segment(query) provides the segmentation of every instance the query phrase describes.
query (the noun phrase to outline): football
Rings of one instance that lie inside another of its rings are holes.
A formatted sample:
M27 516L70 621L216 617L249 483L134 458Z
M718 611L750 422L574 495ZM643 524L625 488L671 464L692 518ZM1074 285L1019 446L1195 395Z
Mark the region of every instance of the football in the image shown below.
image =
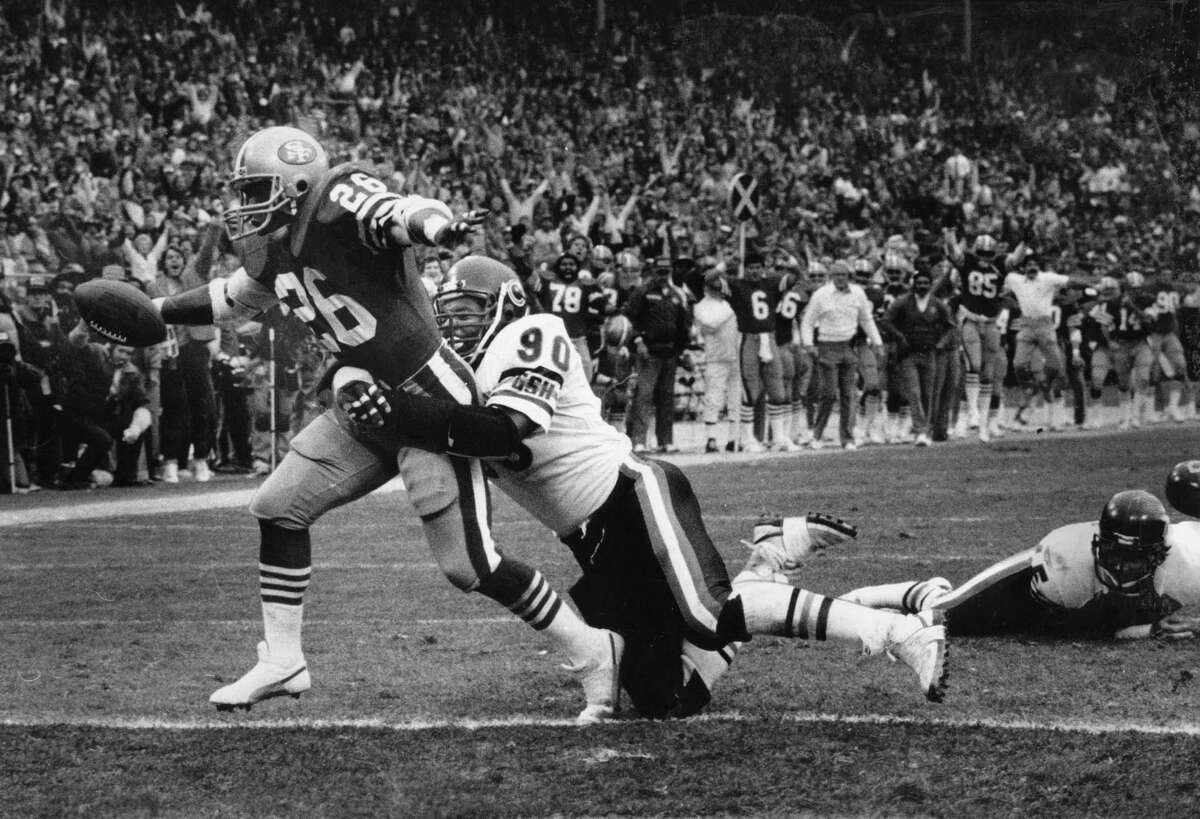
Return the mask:
M166 337L166 326L157 308L146 294L128 283L106 279L95 279L80 284L74 291L76 306L85 322L96 332L113 342L136 347L147 347L163 341Z

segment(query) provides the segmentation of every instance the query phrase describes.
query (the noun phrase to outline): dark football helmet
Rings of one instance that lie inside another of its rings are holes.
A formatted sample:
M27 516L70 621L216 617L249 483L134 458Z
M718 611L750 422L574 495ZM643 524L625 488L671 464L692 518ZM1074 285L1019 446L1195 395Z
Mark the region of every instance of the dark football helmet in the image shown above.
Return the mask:
M1169 518L1163 504L1150 493L1142 490L1130 490L1115 494L1105 506L1099 520L1099 530L1092 540L1095 574L1102 584L1120 594L1139 594L1146 582L1152 579L1155 571L1165 560L1169 549L1165 539Z
M528 311L528 300L523 286L515 273L500 262L486 256L466 256L453 265L447 275L447 282L440 286L434 298L435 317L440 332L456 352L472 365L476 365L496 335L511 322L526 315Z
M239 202L226 208L223 216L230 239L235 242L254 235L267 235L286 224L308 192L329 169L328 156L316 139L303 130L288 126L277 126L260 130L246 140L237 154L229 183L232 189L239 197Z
M1167 500L1173 508L1186 515L1200 518L1200 460L1188 460L1176 464L1167 477L1165 493Z

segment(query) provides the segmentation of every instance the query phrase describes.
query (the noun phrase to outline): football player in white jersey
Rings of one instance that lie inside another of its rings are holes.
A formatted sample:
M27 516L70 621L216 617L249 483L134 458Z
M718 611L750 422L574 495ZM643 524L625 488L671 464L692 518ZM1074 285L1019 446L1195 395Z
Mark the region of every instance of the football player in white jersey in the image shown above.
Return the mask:
M950 592L948 583L938 578L918 585L925 592L920 600L913 583L901 583L856 589L843 596L864 605L907 610L924 607L944 611L953 634L1026 633L1053 636L1135 639L1156 636L1176 638L1200 636L1200 619L1188 608L1200 604L1200 521L1171 523L1163 503L1146 490L1129 490L1115 494L1104 507L1098 520L1068 524L1052 530L1035 546L992 565ZM1167 485L1168 497L1194 512L1199 512L1200 462L1185 462L1174 469Z
M852 642L868 654L887 652L914 670L923 694L932 702L943 699L946 680L945 628L937 611L909 615L875 610L774 581L815 551L855 535L854 527L824 515L777 519L754 527L754 551L745 569L732 581L702 522L699 504L686 477L673 465L633 456L629 439L604 422L580 360L559 317L527 314L525 294L514 272L486 257L469 257L456 263L450 283L439 289L434 308L445 338L473 365L486 407L463 412L462 406L409 394L385 394L363 373L362 390L370 409L360 420L421 441L442 440L442 450L493 460L493 482L570 546L585 573L571 593L585 618L624 637L620 679L640 714L656 717L689 715L707 703L713 683L727 668L735 645L757 634Z

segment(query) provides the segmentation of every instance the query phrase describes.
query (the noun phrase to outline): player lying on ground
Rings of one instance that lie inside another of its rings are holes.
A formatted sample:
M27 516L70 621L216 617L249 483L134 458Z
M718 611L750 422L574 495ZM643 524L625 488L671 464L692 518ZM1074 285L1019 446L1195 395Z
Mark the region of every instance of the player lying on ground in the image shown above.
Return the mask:
M456 246L482 218L477 213L455 219L445 204L421 197L394 195L370 168L349 164L330 168L324 149L307 133L291 127L271 127L253 134L238 151L230 184L241 199L224 213L229 234L244 266L229 277L155 302L168 323L203 325L252 317L278 302L294 314L344 363L370 368L381 381L402 390L467 405L478 399L472 371L440 337L411 246ZM615 635L586 625L533 568L502 555L490 535L487 485L479 462L433 453L434 440L419 448L400 448L352 429L343 412L333 407L296 434L284 459L257 491L249 508L260 524L259 576L264 639L258 648L259 662L245 676L213 693L210 701L222 709L249 706L266 697L305 692L312 684L301 646L302 603L311 575L311 525L326 512L368 494L398 474L402 476L440 570L457 588L489 596L550 638L580 676L589 708L604 711L615 695Z
M492 460L495 484L569 545L585 572L571 592L586 620L621 634L625 646L620 678L640 714L658 717L692 714L708 701L713 681L727 668L733 647L755 634L846 641L870 654L886 652L906 663L917 675L921 690L932 702L943 699L946 679L945 629L935 612L906 615L879 611L773 581L774 575L794 569L810 553L853 536L854 528L825 515L786 518L755 527L753 556L733 581L706 530L690 483L675 466L633 456L629 439L604 422L580 360L560 318L547 314L527 315L526 296L514 272L486 257L469 257L457 263L436 297L435 310L444 336L476 369L476 381L485 396L485 406L468 406L382 388L365 369L338 371L344 408L364 425L415 438L422 446L436 440L437 450Z
M1190 607L1200 604L1200 521L1171 523L1162 502L1146 491L1130 490L1115 494L1106 504L1098 521L1072 523L1050 531L1038 544L990 566L955 589L941 577L919 583L908 582L859 588L842 597L867 606L907 611L930 609L945 611L950 629L956 636L1017 633L1049 636L1135 639L1150 637L1184 638L1200 635L1200 619ZM1194 463L1192 498L1200 497L1195 478L1200 474L1200 461ZM1183 506L1200 511L1195 500ZM1185 464L1172 471L1173 479ZM1187 481L1185 470L1177 480Z

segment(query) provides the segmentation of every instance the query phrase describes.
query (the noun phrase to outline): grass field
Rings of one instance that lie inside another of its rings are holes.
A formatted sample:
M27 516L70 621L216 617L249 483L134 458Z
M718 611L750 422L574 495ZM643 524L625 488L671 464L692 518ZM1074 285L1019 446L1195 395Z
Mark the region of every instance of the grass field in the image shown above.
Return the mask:
M201 488L169 487L0 500L0 816L177 816L676 815L1195 815L1200 789L1200 664L1193 643L1118 645L988 638L954 640L947 702L927 704L904 666L834 645L759 638L743 649L706 716L677 724L629 720L584 729L571 725L581 694L541 639L493 603L454 591L432 564L402 492L379 494L328 516L314 530L314 576L306 600L306 650L315 688L301 699L272 699L247 714L219 714L206 703L209 692L249 668L258 636L257 527L241 507L250 481L224 481ZM1170 466L1200 449L1200 429L1189 425L1102 436L1007 438L991 446L958 443L921 450L902 446L686 466L730 565L741 565L740 539L760 511L828 511L860 524L859 543L810 564L804 586L836 594L862 584L943 575L957 582L1065 522L1093 518L1113 491L1139 486L1159 493ZM502 498L496 508L496 533L507 550L539 566L562 592L574 574L570 555Z

